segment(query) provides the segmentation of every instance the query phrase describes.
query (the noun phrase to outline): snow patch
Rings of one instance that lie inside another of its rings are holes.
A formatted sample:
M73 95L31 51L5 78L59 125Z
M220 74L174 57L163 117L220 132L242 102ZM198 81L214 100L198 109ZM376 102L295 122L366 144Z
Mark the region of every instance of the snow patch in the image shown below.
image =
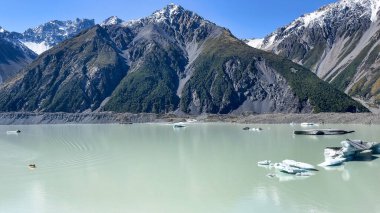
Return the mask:
M248 40L247 44L252 47L260 49L263 44L264 40L263 38L259 39L254 39Z
M22 42L22 43L34 52L38 54L39 55L44 52L51 48L47 42L44 41L39 43L33 42Z
M269 47L273 45L275 41L275 39L277 35L278 34L273 34L268 40L265 44L265 46Z
M5 31L1 26L0 29L0 33L4 33Z
M327 11L322 10L321 11L317 11L306 15L303 17L304 24L307 26L308 26L312 23L315 22L319 22L321 21L323 16L326 12Z
M129 27L142 22L140 21L143 19L136 19L127 21L121 23L121 26L125 27Z
M174 15L178 14L181 9L181 7L180 6L173 3L170 4L164 8L153 13L151 17L152 18L158 23L163 22L166 20L169 20L172 24Z
M165 10L160 10L156 12L153 14L154 17L158 23L162 22L166 20L165 14Z
M170 16L172 16L178 12L179 8L179 6L172 3L171 2L169 12Z
M378 15L377 15L380 9L380 1L378 0L371 0L371 21L374 22L378 19Z

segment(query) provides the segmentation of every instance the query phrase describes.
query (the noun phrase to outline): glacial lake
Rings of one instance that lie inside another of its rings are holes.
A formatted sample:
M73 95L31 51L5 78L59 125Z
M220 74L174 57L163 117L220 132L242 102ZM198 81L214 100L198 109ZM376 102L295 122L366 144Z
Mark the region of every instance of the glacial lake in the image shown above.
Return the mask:
M174 129L170 124L94 125L54 125L0 126L0 212L13 213L75 212L86 213L122 212L135 213L204 213L287 212L380 212L380 158L369 161L352 161L328 170L321 168L311 177L298 177L287 175L271 178L265 176L276 171L256 166L258 161L267 159L278 162L288 158L316 165L324 161L323 153L326 146L339 146L341 141L347 138L368 141L380 141L380 125L323 125L318 128L341 128L357 132L340 136L296 136L292 133L294 129L303 129L298 125L253 125L221 123L193 123L182 129ZM264 128L262 132L242 131L244 126ZM6 134L6 130L21 129L20 135ZM27 167L34 162L38 168L32 170Z

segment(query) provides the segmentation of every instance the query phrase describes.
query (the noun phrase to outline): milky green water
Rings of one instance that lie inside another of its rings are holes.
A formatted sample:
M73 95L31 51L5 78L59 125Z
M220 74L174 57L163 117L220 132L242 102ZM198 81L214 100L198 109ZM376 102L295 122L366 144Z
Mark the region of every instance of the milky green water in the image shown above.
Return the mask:
M380 126L370 125L325 125L321 128L331 127L357 130L352 134L341 136L293 136L292 131L302 127L286 125L247 125L253 127L263 127L263 132L242 131L245 125L235 124L190 124L184 129L174 130L171 125L161 124L135 124L131 125L64 125L0 126L0 212L10 213L15 212L85 212L172 213L282 212L380 212L380 160L348 162L331 170L320 169L315 175L307 178L288 176L270 179L266 175L275 171L257 166L257 161L268 159L274 161L292 159L317 165L323 161L323 149L327 146L338 146L340 141L347 138L369 141L380 141ZM18 135L7 135L5 131L19 129L23 132ZM31 163L35 163L37 168L32 170L27 167Z

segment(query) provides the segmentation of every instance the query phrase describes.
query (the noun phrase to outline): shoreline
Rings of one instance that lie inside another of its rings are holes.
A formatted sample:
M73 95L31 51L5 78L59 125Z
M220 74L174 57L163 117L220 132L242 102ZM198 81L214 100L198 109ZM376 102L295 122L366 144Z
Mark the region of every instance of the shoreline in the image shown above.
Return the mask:
M0 113L0 125L22 125L45 124L108 124L149 123L168 123L183 122L187 119L195 119L201 122L223 122L247 124L288 124L292 122L297 123L307 122L333 124L380 124L380 114L364 113L327 113L305 114L284 114L280 113L274 114L263 114L221 115L213 114L191 115L162 114L142 113L138 114L126 113L100 112L92 113L44 113L22 112L13 112L11 113Z

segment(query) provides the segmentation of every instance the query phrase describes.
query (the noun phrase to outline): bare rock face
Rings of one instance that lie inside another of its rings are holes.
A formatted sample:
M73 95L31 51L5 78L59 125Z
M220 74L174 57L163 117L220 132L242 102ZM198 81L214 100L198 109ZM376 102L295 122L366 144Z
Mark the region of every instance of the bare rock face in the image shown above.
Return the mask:
M287 112L312 112L312 106L308 103L301 103L298 98L294 93L285 78L272 68L263 60L259 61L254 58L250 66L244 67L243 63L238 59L231 59L224 63L223 69L226 75L224 77L231 81L231 89L236 94L235 101L232 102L230 98L223 96L221 104L214 113L221 113L224 111L235 113L251 112L256 113ZM189 113L199 113L204 112L204 108L209 109L213 107L210 103L205 106L202 106L199 96L196 91L193 91L192 100L193 100L189 107ZM241 69L245 75L239 78L237 74ZM211 91L216 90L217 85L211 85Z
M257 73L250 73L249 77L252 78L251 82L258 82L255 84L245 88L250 88L244 93L248 97L239 108L234 111L235 113L247 112L251 111L257 113L284 112L288 113L293 112L299 112L308 113L312 112L312 106L307 102L299 102L297 96L293 92L286 79L277 72L272 68L267 65L265 61L260 61L255 63L255 66L258 71ZM240 90L245 87L236 87Z
M380 104L380 92L376 83L379 79L380 60L378 54L380 47L379 37L380 31L380 23L379 16L380 0L343 0L323 7L312 13L303 15L285 27L280 28L263 39L250 40L246 41L254 47L275 53L285 57L310 69L314 72L322 79L332 84L337 88L352 96L376 105Z
M367 111L364 107L321 80L305 68L279 56L249 47L231 34L227 29L220 27L196 14L177 5L171 4L147 17L139 20L125 22L114 17L109 19L101 26L97 25L68 40L64 41L42 54L17 77L0 87L0 111L71 112L95 112L99 111L164 113L178 111L192 114L211 113L223 114L248 111L257 113L274 112L321 112L328 111L349 112Z

